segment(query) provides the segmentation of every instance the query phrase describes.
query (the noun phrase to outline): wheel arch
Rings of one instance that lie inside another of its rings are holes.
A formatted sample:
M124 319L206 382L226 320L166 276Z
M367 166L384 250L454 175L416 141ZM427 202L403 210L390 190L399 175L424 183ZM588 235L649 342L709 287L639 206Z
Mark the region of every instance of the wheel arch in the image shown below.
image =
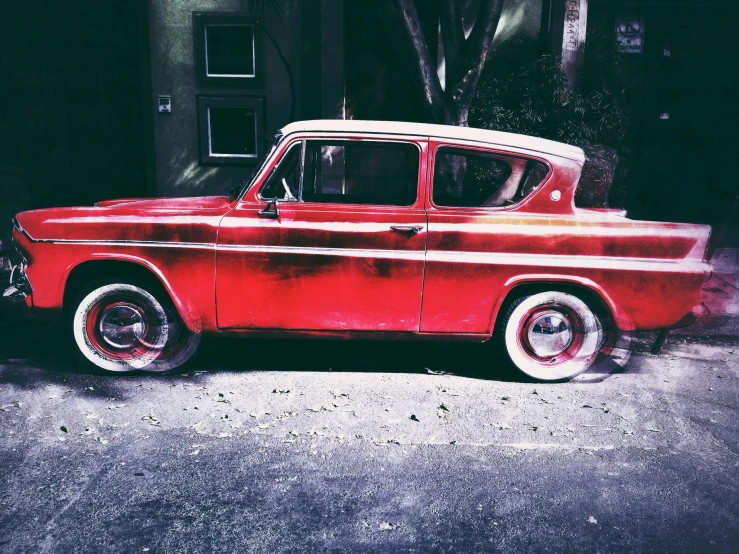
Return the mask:
M573 294L582 300L601 317L610 317L620 330L633 330L633 324L628 316L616 303L604 289L595 282L589 279L567 275L540 275L532 274L518 276L511 279L504 284L503 291L499 296L495 304L491 318L490 329L491 334L495 332L502 315L510 304L520 297L553 290Z
M167 295L172 302L181 318L192 332L197 330L196 320L173 289L171 285L162 272L152 263L139 257L127 255L102 255L82 262L72 267L65 278L62 305L63 310L69 309L75 294L88 283L94 280L106 277L121 277L138 280L151 285Z

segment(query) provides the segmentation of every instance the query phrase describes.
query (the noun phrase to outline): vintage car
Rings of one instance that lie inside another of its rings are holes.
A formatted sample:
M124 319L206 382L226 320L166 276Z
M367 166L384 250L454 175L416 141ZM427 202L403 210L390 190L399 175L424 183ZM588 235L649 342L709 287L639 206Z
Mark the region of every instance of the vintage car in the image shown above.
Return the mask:
M85 360L109 371L166 370L179 366L194 354L202 333L248 333L258 336L304 336L491 341L511 364L537 380L564 380L579 374L614 347L620 334L637 330L663 330L690 324L710 268L705 259L711 228L700 225L633 221L621 210L575 208L574 195L585 161L580 148L536 138L476 129L421 124L357 121L294 122L283 129L250 183L230 196L108 200L92 206L25 211L13 218L16 263L6 297L37 309L65 313L66 325ZM492 355L486 362L493 369L499 359Z

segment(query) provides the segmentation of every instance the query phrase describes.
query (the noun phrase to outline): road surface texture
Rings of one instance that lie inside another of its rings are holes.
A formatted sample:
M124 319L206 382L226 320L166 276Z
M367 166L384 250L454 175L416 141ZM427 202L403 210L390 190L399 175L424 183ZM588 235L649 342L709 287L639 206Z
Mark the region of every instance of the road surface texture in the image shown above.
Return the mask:
M204 342L202 354L191 368L165 375L108 375L76 365L67 355L63 337L48 326L6 325L0 335L0 553L120 552L179 553L248 552L739 552L739 345L732 340L671 339L662 354L635 353L624 372L590 373L569 384L540 384L499 377L497 357L485 346L381 343L213 340Z

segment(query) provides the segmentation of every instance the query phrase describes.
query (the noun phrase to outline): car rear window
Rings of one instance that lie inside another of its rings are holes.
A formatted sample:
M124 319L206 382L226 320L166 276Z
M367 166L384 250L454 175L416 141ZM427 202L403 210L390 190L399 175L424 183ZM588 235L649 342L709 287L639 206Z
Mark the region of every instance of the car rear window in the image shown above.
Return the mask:
M542 184L548 173L548 167L542 162L522 157L512 156L475 150L443 147L436 152L434 165L433 202L439 206L472 207L498 207L516 204L528 196Z

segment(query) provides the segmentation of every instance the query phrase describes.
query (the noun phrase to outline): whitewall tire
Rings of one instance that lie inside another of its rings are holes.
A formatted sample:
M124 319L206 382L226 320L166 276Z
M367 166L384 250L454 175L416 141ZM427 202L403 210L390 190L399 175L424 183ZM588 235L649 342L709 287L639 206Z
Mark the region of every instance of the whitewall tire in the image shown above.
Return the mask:
M557 291L536 294L516 300L509 308L504 316L502 328L504 348L513 365L528 376L541 381L556 381L570 379L587 370L595 361L603 344L603 331L600 321L585 302L573 295Z
M124 283L102 283L91 287L79 301L72 316L72 328L75 341L83 357L98 367L108 371L125 372L138 370L151 371L166 371L182 365L193 356L200 342L200 334L191 332L182 321L173 306L166 302L161 302L152 294L140 286Z

